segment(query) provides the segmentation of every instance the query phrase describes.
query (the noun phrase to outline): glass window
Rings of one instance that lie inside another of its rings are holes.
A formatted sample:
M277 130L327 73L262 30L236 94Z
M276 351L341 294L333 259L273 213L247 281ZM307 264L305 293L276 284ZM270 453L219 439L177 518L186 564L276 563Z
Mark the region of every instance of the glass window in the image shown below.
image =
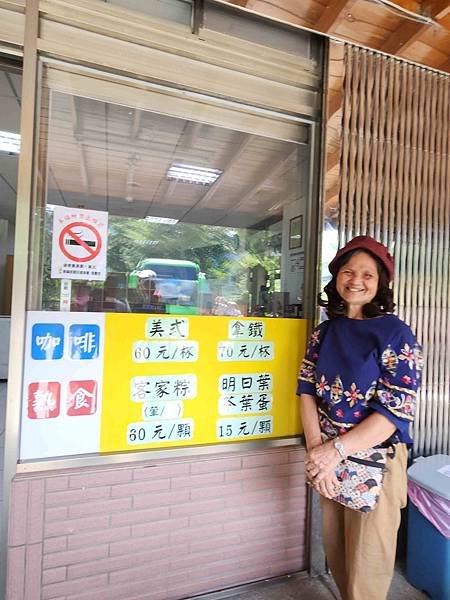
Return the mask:
M229 127L215 124L88 97L49 88L43 95L40 130L40 155L41 175L36 214L40 216L34 238L39 250L33 272L29 308L39 310L104 311L215 315L301 316L304 259L307 237L304 217L308 201L310 153L308 124L297 122L298 141L273 137L256 134L228 118ZM106 268L98 271L95 266L100 245L106 252ZM108 225L97 239L96 231L103 222ZM284 131L280 114L272 120L280 123L280 133ZM245 118L245 107L238 108Z
M168 20L184 25L190 26L191 22L192 4L192 0L103 0L108 4L115 6L161 19Z
M279 22L272 22L265 18L259 18L254 14L247 14L232 5L218 4L210 0L206 0L204 7L204 15L202 28L215 31L275 49L288 54L318 59L318 47L314 38L307 32L297 28L286 26Z
M2 319L1 316L10 316L11 310L13 251L14 239L18 165L20 150L20 116L22 76L20 63L0 55L0 316L0 334L4 340L9 338L9 319ZM5 358L4 353L0 351L0 374L2 370L2 364Z

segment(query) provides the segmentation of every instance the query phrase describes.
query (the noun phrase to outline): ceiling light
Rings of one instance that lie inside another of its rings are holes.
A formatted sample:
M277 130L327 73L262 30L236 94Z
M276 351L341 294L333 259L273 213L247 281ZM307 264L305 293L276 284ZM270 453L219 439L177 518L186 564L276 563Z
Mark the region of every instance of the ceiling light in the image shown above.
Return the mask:
M175 180L187 183L191 183L205 185L209 185L215 182L223 172L222 170L208 168L198 167L190 165L178 163L172 164L167 173L167 178L171 180Z
M4 152L10 154L20 154L20 142L21 138L20 134L6 131L0 131L0 152Z
M146 219L145 220L149 222L167 224L175 224L179 222L179 220L177 219L162 217L152 216L148 216L144 218Z

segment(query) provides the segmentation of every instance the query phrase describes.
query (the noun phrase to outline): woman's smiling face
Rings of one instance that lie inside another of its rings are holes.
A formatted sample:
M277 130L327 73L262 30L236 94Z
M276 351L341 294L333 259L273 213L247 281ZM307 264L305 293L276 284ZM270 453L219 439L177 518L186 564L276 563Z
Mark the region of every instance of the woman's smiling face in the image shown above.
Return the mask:
M353 318L362 318L362 307L373 300L378 291L379 275L376 261L371 255L364 251L360 251L352 255L350 259L339 269L336 281L336 287L337 291L347 306L347 314Z

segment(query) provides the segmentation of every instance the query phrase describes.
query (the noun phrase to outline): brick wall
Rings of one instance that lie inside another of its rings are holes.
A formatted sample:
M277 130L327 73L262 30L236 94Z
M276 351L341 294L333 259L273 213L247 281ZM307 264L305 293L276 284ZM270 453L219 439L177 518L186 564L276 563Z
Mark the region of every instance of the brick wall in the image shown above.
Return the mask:
M101 467L17 476L13 484L9 527L7 600L163 600L176 599L304 569L305 565L305 506L304 451L300 448L287 448L195 458Z

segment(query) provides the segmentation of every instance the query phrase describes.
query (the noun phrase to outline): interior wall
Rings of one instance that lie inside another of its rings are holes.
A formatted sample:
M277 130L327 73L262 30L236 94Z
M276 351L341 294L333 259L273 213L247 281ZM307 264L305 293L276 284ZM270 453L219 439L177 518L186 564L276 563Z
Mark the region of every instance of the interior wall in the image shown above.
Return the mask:
M7 242L6 247L6 251L8 255L13 255L14 253L14 246L15 228L15 224L11 222L8 222Z
M6 257L8 253L8 221L5 219L0 219L0 299L4 299L5 281L6 261Z
M282 237L281 290L289 294L289 304L302 304L303 298L304 268L305 254L305 250L303 241L304 237L304 231L300 247L292 248L290 242L290 228L292 219L300 217L302 226L304 227L305 219L305 199L302 197L286 207L283 213Z

